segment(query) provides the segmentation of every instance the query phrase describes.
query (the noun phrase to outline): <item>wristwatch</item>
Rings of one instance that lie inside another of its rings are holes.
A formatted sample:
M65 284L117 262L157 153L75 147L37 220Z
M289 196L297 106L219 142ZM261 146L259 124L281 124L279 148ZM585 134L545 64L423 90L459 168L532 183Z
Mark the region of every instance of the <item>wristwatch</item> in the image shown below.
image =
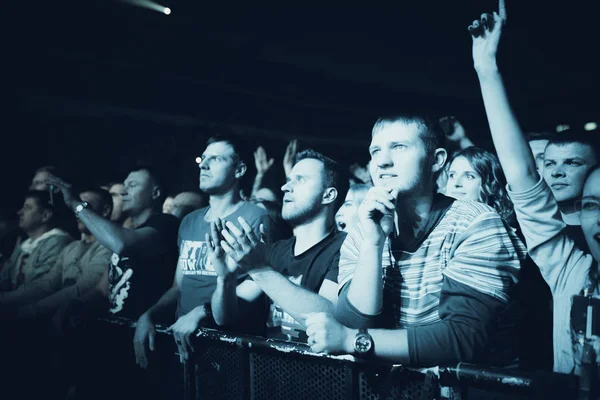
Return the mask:
M365 328L361 328L356 335L354 341L354 351L356 355L363 357L369 356L374 353L374 343L373 339L370 335Z
M79 214L83 209L88 207L88 203L84 201L85 202L82 202L74 208L74 212L76 217L78 217Z

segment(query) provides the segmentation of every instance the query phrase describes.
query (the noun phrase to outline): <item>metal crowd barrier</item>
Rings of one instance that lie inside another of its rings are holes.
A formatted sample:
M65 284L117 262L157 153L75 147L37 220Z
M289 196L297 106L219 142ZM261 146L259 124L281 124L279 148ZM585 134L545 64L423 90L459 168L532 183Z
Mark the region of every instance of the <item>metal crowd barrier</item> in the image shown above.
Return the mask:
M166 398L182 398L186 400L207 399L270 399L350 399L355 400L414 399L418 400L435 399L540 399L557 398L564 399L577 398L577 382L574 377L560 374L516 371L480 367L468 364L423 371L360 360L350 356L336 356L313 353L307 345L208 329L199 329L196 335L194 355L178 370L170 369L171 373L180 374L181 388L172 390L172 396ZM115 336L113 340L119 340L118 329L112 329L115 325L130 331L135 327L135 322L118 318L102 318L103 330ZM164 327L158 327L157 332L164 342L172 339ZM172 347L163 346L157 351L171 351L171 357L177 357Z

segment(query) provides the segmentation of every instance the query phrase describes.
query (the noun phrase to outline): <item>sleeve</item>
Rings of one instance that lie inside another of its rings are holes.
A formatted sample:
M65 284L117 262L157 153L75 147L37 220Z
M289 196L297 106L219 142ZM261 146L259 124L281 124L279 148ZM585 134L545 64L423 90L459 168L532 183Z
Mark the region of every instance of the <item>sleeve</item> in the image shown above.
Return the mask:
M339 251L335 251L332 256L324 277L325 280L329 280L337 283L338 278L339 274L339 267L340 255Z
M67 245L71 240L69 236L50 237L34 251L38 253L36 258L33 254L30 258L36 264L32 266L34 272L30 282L13 291L1 294L0 301L4 304L19 305L32 302L56 292L60 287L62 272L62 264Z
M377 315L368 315L360 312L349 300L347 296L349 287L349 283L346 283L340 290L339 296L336 305L334 315L335 319L344 325L351 328L380 328L385 326L385 321L383 318L383 312Z
M505 302L509 301L511 289L517 281L521 262L526 256L525 250L516 237L511 237L500 216L493 211L483 212L476 216L456 239L453 244L449 254L450 259L443 273L446 277L480 292Z
M84 270L82 275L75 284L63 288L57 292L37 302L34 306L39 313L47 313L59 308L62 304L67 304L70 300L81 297L95 288L102 277L109 263L112 252L103 246L99 245L90 258L89 264L83 266Z
M152 228L156 230L159 234L163 240L161 241L166 245L173 245L175 242L175 240L178 236L179 224L179 220L175 217L171 215L167 214L159 214L149 220L147 226Z
M538 183L528 191L518 193L507 190L514 204L515 212L531 258L539 267L543 277L548 284L553 294L559 292L568 285L582 287L592 263L592 258L576 247L574 241L562 232L566 225L562 220L558 207L549 188L542 178Z
M471 287L445 277L440 296L439 316L441 321L431 324L407 329L410 363L410 367L428 367L450 363L480 361L487 355L490 335L494 330L499 314L506 308L506 304L498 298L486 295Z

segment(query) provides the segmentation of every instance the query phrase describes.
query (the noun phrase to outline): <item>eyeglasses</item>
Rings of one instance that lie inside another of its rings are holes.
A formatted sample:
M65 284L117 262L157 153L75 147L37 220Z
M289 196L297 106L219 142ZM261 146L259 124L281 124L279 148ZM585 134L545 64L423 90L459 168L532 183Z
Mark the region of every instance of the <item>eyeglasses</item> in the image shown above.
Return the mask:
M576 210L583 214L590 215L595 214L600 212L600 200L591 198L586 198L576 201L575 206Z

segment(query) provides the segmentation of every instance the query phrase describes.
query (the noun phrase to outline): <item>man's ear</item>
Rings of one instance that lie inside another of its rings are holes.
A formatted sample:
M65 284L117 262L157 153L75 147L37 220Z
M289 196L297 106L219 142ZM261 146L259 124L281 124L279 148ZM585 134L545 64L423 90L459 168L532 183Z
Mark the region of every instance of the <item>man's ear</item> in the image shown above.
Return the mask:
M330 188L326 188L323 195L323 199L322 204L330 204L335 202L337 198L338 194L337 188L333 187L328 187Z
M52 217L53 215L53 211L47 209L43 211L42 215L42 219L43 223L48 223Z
M158 186L154 186L153 189L152 196L153 200L160 198L162 191L162 189Z
M237 167L235 172L235 176L238 180L239 179L244 176L247 170L247 166L246 165L244 162L240 162Z
M112 208L111 206L107 204L106 206L105 204L102 210L102 217L110 219L110 217L112 213Z
M441 171L443 168L447 160L448 155L446 149L442 148L438 148L435 150L432 167L432 172L436 173Z

